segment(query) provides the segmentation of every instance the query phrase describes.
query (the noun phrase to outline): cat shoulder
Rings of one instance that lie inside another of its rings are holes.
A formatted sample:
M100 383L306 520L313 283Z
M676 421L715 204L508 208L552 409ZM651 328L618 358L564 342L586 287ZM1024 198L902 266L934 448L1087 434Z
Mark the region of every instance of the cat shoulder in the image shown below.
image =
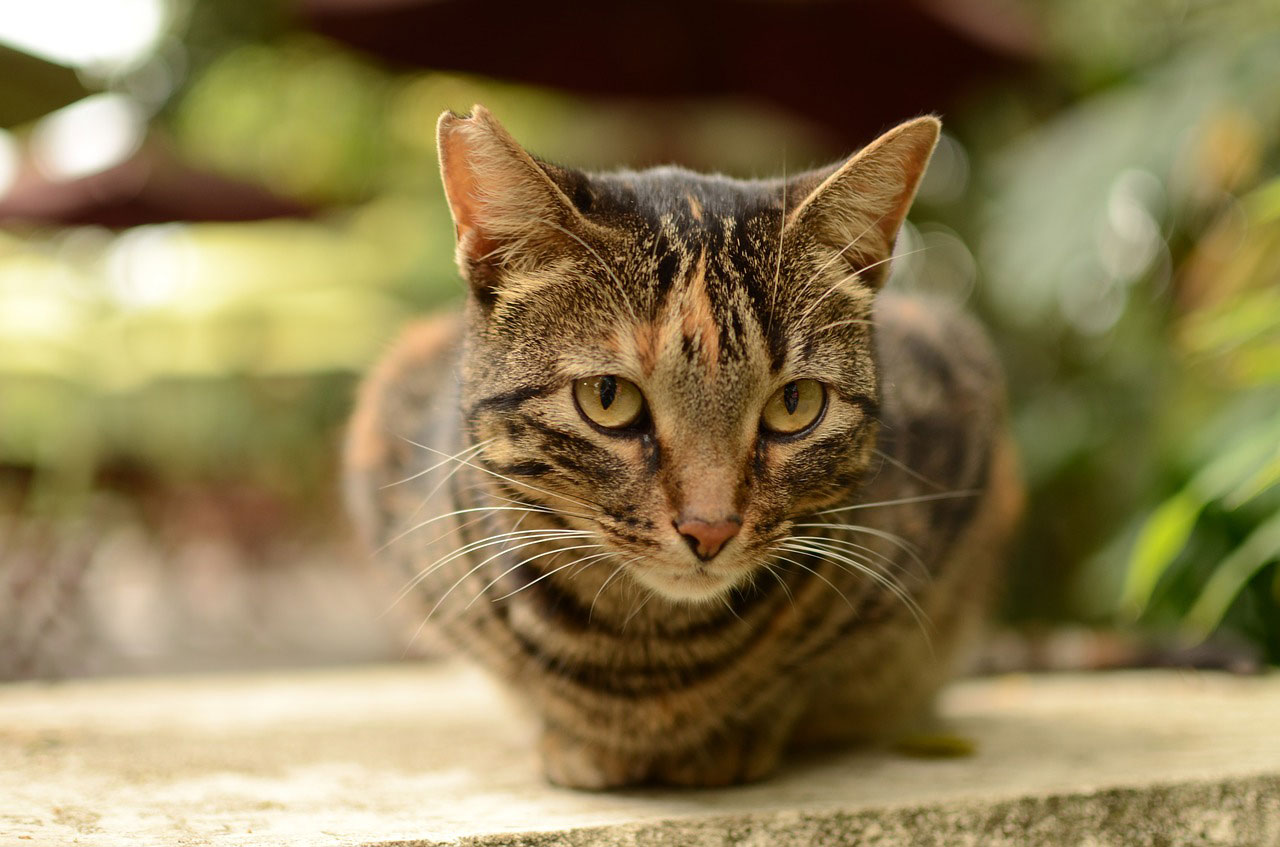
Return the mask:
M344 463L350 471L367 471L385 463L391 449L389 433L395 431L396 420L427 402L436 394L441 382L448 370L445 366L458 347L462 334L462 315L450 313L427 317L409 324L360 385L346 439Z

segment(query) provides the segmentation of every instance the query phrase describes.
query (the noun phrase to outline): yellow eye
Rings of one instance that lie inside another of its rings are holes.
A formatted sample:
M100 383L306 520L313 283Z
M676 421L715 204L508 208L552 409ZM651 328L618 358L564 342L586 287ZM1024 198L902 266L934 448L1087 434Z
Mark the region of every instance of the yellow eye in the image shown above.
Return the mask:
M763 410L762 421L765 429L775 433L788 434L797 432L812 424L822 412L825 402L825 388L820 382L810 379L802 379L787 383L770 397Z
M602 427L613 429L626 427L636 422L644 409L644 398L638 387L630 381L618 376L604 375L577 380L574 385L574 395L581 413L591 421Z

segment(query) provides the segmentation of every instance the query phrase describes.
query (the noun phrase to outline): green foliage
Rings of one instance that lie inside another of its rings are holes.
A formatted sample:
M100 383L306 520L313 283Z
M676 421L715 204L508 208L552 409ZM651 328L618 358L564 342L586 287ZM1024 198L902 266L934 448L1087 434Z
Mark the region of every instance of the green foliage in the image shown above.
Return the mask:
M1270 181L1244 199L1242 221L1230 225L1233 230L1245 229L1230 262L1214 265L1215 287L1227 295L1185 316L1179 352L1187 365L1188 381L1223 405L1215 426L1209 427L1217 436L1190 467L1192 474L1183 487L1154 511L1144 525L1130 559L1124 606L1133 615L1157 605L1172 605L1192 635L1203 638L1220 625L1241 593L1254 581L1264 582L1263 569L1280 559L1280 467L1280 285L1280 179ZM1171 569L1188 568L1187 551L1206 548L1204 537L1193 543L1193 535L1224 534L1212 546L1222 551L1193 602L1157 595L1157 586ZM1229 520L1225 533L1223 521L1201 519L1209 508Z

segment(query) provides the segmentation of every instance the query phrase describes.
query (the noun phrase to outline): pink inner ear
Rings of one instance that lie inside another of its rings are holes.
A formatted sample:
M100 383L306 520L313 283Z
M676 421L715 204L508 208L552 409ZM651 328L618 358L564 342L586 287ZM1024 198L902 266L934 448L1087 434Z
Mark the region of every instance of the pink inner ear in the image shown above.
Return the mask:
M470 260L475 261L491 253L497 247L497 243L486 237L483 231L483 211L465 130L458 122L442 133L440 148L443 184L455 224L456 235L460 252Z

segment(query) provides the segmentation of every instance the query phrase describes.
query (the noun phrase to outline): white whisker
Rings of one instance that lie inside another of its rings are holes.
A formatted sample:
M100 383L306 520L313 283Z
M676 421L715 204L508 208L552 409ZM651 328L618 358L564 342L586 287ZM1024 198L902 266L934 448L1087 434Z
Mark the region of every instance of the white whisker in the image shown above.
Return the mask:
M599 262L601 266L609 275L615 284L616 290L621 293L633 319L638 322L639 318L631 299L628 287L624 285L611 267L598 252L578 235L548 219L540 218L538 220L567 235L573 239L585 249Z
M418 572L400 592L392 603L392 608L397 604L424 580L441 567L461 557L481 549L517 540L535 543L563 538L578 538L591 535L591 532L574 530L535 530L514 530L474 541L460 547Z
M770 574L779 583L793 608L795 607L795 600L790 588L785 581L777 571L772 563L764 563L764 567Z
M802 293L808 289L828 267L843 257L846 252L860 242L873 228L879 224L888 213L886 212L875 219L861 232L836 253L830 257L811 274L802 287Z
M796 527L807 528L823 528L838 529L853 532L859 532L883 539L893 544L901 549L923 566L923 561L919 558L918 549L915 545L896 534L870 527L854 524L820 522L816 523L797 523L792 525Z
M871 508L925 502L929 501L978 495L983 492L978 489L966 489L908 497L859 504L823 510L815 513L821 515Z
M540 508L504 506L492 506L490 507L473 507L455 510L441 514L421 522L403 531L386 542L380 547L374 551L373 555L377 556L383 552L389 547L406 536L428 525L447 518L469 513L482 512L509 511L545 513L548 511Z
M932 640L929 631L932 627L932 623L914 598L893 579L873 569L866 563L819 545L812 546L802 543L795 543L802 539L792 538L783 542L783 547L797 552L803 552L831 562L838 565L842 563L854 568L856 572L866 575L894 595L910 612L924 635L932 653Z
M537 538L500 551L484 559L461 576L439 597L427 615L419 629L430 619L449 596L466 580L490 562L509 552L544 543L553 539ZM566 550L582 548L559 548L532 556L517 564L523 564L545 555L553 555ZM585 545L589 546L600 546L598 545Z
M597 590L589 607L588 618L589 623L592 619L594 608L602 593L611 581L622 572L626 565L631 561L635 561L635 558L623 562L619 564L612 573L608 576Z
M412 481L421 477L452 461L456 461L466 454L477 451L493 441L493 439L488 439L449 456L426 468L400 480L380 486L378 490L383 490Z
M936 481L929 478L911 468L890 454L876 448L872 451L884 461L892 465L917 480L936 489L941 489L945 487Z
M851 611L857 611L853 604L837 586L816 570L788 557L778 555L777 560L796 565L812 574L825 583L848 605ZM776 546L772 549L790 549L785 547Z
M619 555L616 551L608 551L603 553L580 558L561 566L555 568L522 585L509 593L495 599L491 602L497 602L511 597L539 582L569 567L576 565L585 560L590 560ZM604 546L599 544L563 548L560 552L566 552L571 550L595 548ZM520 564L524 564L528 561L539 557L535 556Z
M810 541L831 545L836 545L840 547L858 551L858 556L874 556L887 569L894 568L906 571L896 560L870 547L845 539L830 538L825 536L810 536L795 536ZM867 564L875 566L869 559Z
M603 511L599 504L582 499L556 493L504 475L484 467L462 459L456 459L456 461L513 485L521 486L548 496L560 498L599 511ZM422 449L441 455L445 455L440 451L403 436L398 436L403 440Z
M547 555L554 555L575 550L588 549L597 549L604 546L596 542L595 544L577 545L544 552L529 557L504 571L488 583L464 609L468 608L502 578L530 562ZM505 595L495 598L490 602L497 602L508 598L528 587L544 579L561 570L579 563L585 558L598 558L610 555L617 555L612 551L600 554L595 554L591 557L582 557L562 566L557 567L545 573Z
M800 316L797 323L802 324L808 320L822 303L846 282L855 278L862 274L897 258L901 258L923 252L929 248L928 246L905 252L896 256L890 256L880 260L861 267L831 285L811 304L807 308Z
M654 589L648 589L646 595L640 602L628 615L624 620L621 629L624 632L631 619L633 619L656 593Z

